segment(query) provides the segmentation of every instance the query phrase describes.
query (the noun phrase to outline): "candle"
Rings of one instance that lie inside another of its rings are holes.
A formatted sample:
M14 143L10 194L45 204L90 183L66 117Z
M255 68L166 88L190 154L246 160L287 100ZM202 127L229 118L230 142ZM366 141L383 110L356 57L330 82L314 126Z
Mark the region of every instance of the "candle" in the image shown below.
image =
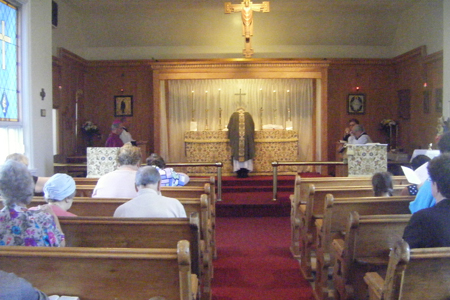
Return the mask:
M192 90L191 93L191 99L192 105L191 103L192 117L192 121L194 121L194 111L195 113L194 106L194 90Z
M291 107L290 94L290 90L287 90L288 106L288 119L290 122L291 118L291 114L290 116L291 111Z

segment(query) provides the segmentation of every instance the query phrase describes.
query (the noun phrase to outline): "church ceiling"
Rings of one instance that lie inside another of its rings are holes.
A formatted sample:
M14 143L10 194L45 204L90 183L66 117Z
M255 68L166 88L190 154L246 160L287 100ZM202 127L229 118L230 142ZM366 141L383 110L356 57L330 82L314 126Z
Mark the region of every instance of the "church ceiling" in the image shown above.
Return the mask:
M241 34L242 28L240 14L224 14L224 0L125 0L121 1L103 0L58 0L64 2L72 8L82 20L82 29L87 47L174 47L237 46L243 43ZM330 45L388 46L393 43L398 25L400 14L423 0L271 0L270 5L270 13L254 13L254 32L253 41L259 45L282 45L287 47L297 45ZM438 6L443 0L431 0ZM235 4L241 0L229 1ZM254 4L263 2L255 0Z

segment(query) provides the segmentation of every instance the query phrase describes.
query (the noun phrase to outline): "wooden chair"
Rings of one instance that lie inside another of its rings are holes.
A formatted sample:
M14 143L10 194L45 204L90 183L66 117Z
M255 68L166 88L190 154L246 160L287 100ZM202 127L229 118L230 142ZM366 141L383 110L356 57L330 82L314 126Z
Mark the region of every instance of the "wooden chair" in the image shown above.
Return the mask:
M409 245L403 240L396 244L390 253L389 263L385 279L375 272L366 273L364 279L369 288L369 300L379 300L383 299L388 300L420 300L424 299L433 300L437 300L450 299L450 247L409 249Z
M0 264L3 271L14 273L30 282L37 288L49 295L55 294L77 296L84 300L122 299L136 300L149 299L155 296L159 296L169 299L191 300L196 298L198 290L198 283L195 275L191 274L190 248L188 241L183 240L178 243L177 247L161 249L149 248L112 248L64 247L60 248L40 247L4 246L0 247Z
M336 238L344 239L349 214L353 211L357 211L359 215L410 214L409 205L410 201L414 200L414 196L373 197L341 198L336 198L331 194L327 194L325 204L323 219L319 218L315 219L316 236L315 240L316 258L316 272L314 282L314 292L317 299L327 299L332 294L329 276L332 272L333 262L333 251L331 251L331 242Z
M401 239L404 229L408 223L411 215L373 215L361 216L356 212L351 212L349 217L346 229L345 239L334 239L332 243L335 259L333 270L333 283L335 290L335 299L339 300L348 299L367 299L368 295L368 290L363 278L366 272L385 272L387 268L390 249Z

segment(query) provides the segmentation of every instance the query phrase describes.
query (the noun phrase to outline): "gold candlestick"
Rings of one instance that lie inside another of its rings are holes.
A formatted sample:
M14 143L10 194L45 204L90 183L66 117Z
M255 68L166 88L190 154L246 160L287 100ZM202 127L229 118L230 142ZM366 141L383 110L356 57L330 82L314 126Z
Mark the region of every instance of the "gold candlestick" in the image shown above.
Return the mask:
M219 108L219 130L222 130L222 110L223 109Z
M263 130L263 107L261 107L260 110L260 130Z
M205 108L206 106L205 112L206 116L205 123L205 130L207 131L209 130L208 123L208 112L209 112L208 108L208 104L207 99L208 91L205 91Z
M191 108L192 122L196 121L195 120L194 113L195 113L194 106L194 92L192 89L191 96Z

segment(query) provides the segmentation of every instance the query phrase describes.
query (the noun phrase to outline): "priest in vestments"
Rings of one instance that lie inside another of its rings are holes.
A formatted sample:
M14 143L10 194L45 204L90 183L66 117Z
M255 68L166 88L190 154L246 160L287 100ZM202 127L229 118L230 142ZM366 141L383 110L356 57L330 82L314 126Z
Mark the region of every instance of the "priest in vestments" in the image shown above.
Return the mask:
M237 178L244 178L248 177L248 173L253 170L253 159L255 155L254 133L255 129L254 122L252 116L242 108L238 108L238 110L231 115L228 126L228 136L230 141L233 163L233 171L237 173Z

